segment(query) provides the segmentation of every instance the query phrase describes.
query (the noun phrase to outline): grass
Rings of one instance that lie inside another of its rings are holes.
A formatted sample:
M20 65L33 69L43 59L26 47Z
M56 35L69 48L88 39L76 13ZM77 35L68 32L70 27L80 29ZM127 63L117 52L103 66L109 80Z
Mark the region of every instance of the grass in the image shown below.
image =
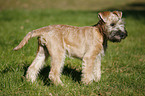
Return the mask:
M19 95L25 96L30 95L41 96L45 95L56 96L80 96L78 95L87 96L105 95L120 96L144 96L145 94L145 37L144 39L145 33L145 17L144 19L145 14L145 10L123 10L123 17L125 17L126 24L126 28L128 32L128 37L120 43L115 43L109 42L107 51L105 56L102 61L102 76L101 81L96 83L94 82L87 86L80 83L81 73L81 60L75 59L66 58L64 70L62 74L61 79L64 83L66 85L62 87L53 85L49 79L48 80L48 76L50 69L50 58L46 63L44 67L41 71L36 83L32 84L26 81L24 77L28 67L34 59L36 54L37 46L37 42L36 38L31 39L27 45L26 45L20 50L16 52L12 50L23 38L28 32L41 27L49 25L58 24L65 24L77 26L89 26L95 24L98 20L96 11L88 11L56 10L53 9L49 10L48 9L40 10L39 9L35 10L14 9L12 10L9 9L0 11L0 66L0 95L4 96Z
M131 2L136 1L136 0L89 0L89 2L85 0L36 0L38 1L34 0L0 0L0 10L9 9L17 9L15 8L33 10L33 9L37 10L35 9L54 9L69 10L67 9L72 10L94 10L98 9L107 8L111 6L116 7L120 6L121 5L125 5ZM139 1L145 1L143 0L137 0Z

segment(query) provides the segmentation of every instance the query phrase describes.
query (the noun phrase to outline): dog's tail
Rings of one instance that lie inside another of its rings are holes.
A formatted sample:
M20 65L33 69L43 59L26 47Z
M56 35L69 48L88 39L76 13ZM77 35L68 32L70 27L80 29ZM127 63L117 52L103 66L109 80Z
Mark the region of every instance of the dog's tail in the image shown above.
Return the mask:
M28 40L33 37L35 37L40 36L44 33L39 31L41 30L33 30L33 31L28 33L19 44L18 46L13 49L14 50L16 51L20 49L27 43L28 43Z

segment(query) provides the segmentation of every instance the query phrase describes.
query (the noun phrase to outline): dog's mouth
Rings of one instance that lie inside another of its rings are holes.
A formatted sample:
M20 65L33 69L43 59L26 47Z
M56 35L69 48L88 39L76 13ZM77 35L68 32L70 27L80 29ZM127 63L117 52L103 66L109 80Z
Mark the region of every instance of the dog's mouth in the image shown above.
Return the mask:
M108 37L109 40L113 42L121 42L121 40L126 38L127 36L127 31L125 29L125 32L118 31L116 32L112 32Z
M121 37L117 35L116 36L110 37L109 38L110 41L115 42L121 42Z

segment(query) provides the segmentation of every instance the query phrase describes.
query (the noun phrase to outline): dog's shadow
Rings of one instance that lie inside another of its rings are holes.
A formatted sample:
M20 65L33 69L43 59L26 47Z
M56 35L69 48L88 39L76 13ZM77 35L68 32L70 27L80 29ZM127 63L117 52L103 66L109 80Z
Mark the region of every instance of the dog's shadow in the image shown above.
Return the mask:
M81 79L81 73L82 75L81 71L77 71L76 69L73 69L67 66L64 66L62 74L68 76L72 78L72 80L74 80L76 82L80 83ZM50 80L48 76L49 76L50 68L50 66L49 66L42 68L39 73L38 78L40 78L42 81L43 79L44 85L49 86L51 81ZM26 76L26 73L29 66L25 66L24 68L25 72L24 71L24 76Z

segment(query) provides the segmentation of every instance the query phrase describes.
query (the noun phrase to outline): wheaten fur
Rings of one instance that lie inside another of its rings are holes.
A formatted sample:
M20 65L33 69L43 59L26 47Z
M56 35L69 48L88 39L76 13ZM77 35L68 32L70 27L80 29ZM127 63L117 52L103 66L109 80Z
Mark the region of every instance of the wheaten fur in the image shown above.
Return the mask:
M67 25L52 25L48 26L38 29L32 31L27 34L17 47L14 48L14 50L18 50L22 48L28 41L30 38L34 37L38 37L38 46L37 55L35 59L30 66L27 71L26 78L32 82L34 82L35 81L40 69L43 67L44 62L48 57L50 54L51 58L51 69L49 75L50 80L52 80L54 84L58 85L59 84L63 85L63 84L60 78L62 70L63 70L64 62L66 55L81 58L83 62L82 65L82 82L86 84L90 84L93 80L94 81L98 82L101 78L101 57L104 53L104 49L105 51L107 47L107 40L109 40L115 42L119 42L127 36L127 33L124 26L124 22L122 19L122 12L118 11L114 11L112 12L106 11L108 12L100 12L98 15L100 19L98 23L96 25L92 26L79 27Z

